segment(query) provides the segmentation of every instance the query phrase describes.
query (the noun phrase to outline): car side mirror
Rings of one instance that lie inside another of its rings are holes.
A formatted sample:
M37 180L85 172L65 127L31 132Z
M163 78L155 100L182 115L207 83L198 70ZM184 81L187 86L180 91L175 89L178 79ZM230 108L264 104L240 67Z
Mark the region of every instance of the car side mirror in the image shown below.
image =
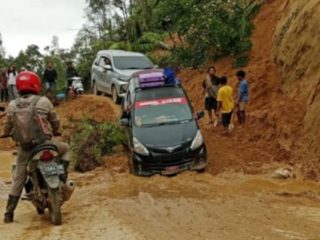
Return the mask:
M119 121L120 126L127 127L129 127L129 119L127 118L121 118Z
M201 112L197 112L196 115L196 116L198 120L202 118L204 118L205 114L204 111L199 111Z
M110 65L104 65L103 68L105 71L112 71L112 66Z

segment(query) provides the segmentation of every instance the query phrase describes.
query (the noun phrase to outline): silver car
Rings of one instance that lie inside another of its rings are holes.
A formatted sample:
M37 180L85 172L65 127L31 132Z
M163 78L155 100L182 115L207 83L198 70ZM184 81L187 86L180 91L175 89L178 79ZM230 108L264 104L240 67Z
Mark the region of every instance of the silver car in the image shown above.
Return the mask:
M147 69L151 69L155 68L154 64L144 55L140 53L124 51L120 50L103 50L98 52L92 66L91 85L95 94L105 93L111 95L114 102L119 103L124 96L128 85L128 81L133 73L143 70Z

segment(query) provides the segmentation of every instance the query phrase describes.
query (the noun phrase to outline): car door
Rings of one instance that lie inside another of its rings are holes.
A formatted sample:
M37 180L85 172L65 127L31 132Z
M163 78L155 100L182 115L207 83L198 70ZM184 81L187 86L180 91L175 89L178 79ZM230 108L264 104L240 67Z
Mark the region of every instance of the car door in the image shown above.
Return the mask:
M101 79L104 91L105 92L109 94L111 94L111 83L113 74L112 65L111 61L109 56L103 56L99 61L99 65L101 69ZM105 68L108 66L110 66L110 69Z

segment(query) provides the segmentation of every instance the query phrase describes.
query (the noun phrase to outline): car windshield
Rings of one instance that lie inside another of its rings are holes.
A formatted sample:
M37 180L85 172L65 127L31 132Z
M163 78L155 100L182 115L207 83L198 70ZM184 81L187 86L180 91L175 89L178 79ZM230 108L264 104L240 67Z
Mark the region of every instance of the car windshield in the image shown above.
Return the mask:
M145 127L159 125L175 124L187 122L192 120L192 113L189 104L185 95L182 89L176 88L160 88L154 89L145 90L138 92L136 98L135 107L134 122L137 127Z
M114 64L117 69L125 70L126 69L152 69L154 66L152 62L145 56L117 56L113 58L114 60Z

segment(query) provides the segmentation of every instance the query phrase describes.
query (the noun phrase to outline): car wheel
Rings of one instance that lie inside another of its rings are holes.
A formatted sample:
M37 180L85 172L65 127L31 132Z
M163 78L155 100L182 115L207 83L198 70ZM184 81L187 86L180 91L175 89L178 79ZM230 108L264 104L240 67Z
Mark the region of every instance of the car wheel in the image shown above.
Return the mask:
M119 104L121 100L121 98L119 97L115 86L113 86L112 89L112 99L114 103Z

